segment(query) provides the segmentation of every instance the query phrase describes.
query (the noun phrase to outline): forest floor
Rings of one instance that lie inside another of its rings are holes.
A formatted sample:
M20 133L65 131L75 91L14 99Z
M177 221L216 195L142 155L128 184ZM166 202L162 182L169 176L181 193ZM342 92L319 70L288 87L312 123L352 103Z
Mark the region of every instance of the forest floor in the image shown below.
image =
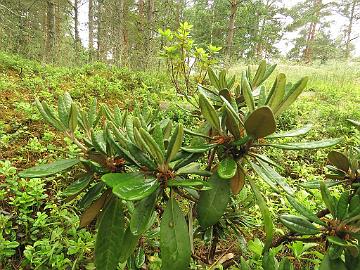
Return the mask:
M12 190L13 195L9 197L0 190L0 220L0 249L5 255L0 255L0 270L3 264L4 269L31 269L42 265L56 269L66 269L73 261L83 269L93 269L92 258L94 238L93 232L82 229L75 234L78 224L78 212L75 206L63 201L59 194L70 180L63 176L41 180L18 180L15 172L45 160L53 160L58 157L66 157L74 153L75 149L71 143L42 121L34 103L36 96L54 106L58 95L68 90L75 100L81 104L86 104L91 96L96 97L110 106L118 104L122 107L131 107L133 101L148 102L150 106L160 106L165 101L171 102L164 109L170 118L190 123L192 118L173 103L178 99L165 73L154 74L107 67L102 64L95 64L77 68L67 68L45 67L36 63L4 54L0 55L0 187ZM344 149L350 145L360 145L360 133L345 120L348 119L360 119L360 63L348 65L337 63L308 66L288 64L279 64L276 71L286 73L290 82L294 82L303 76L310 76L308 87L288 112L284 113L279 122L278 129L286 130L309 123L313 124L313 129L307 136L306 140L327 138L344 137L343 143L336 148ZM284 168L283 173L295 187L299 183L323 178L327 150L288 152L273 150L268 154ZM289 210L281 199L264 188L271 211L275 215ZM299 189L296 196L300 199L309 200L309 208L318 209L319 192L310 193ZM316 264L317 255L315 251L293 260L304 261L310 266ZM246 237L252 241L249 252L256 253L258 243L256 237L262 238L260 234ZM148 260L153 265L148 269L158 269L158 258L156 254L147 254ZM239 64L232 67L229 72L240 75L245 66ZM280 234L285 230L279 224L275 233ZM203 269L195 263L192 269ZM292 247L288 247L284 252L291 253ZM255 255L253 265L258 265ZM256 208L253 215L259 215ZM220 244L226 246L226 241Z

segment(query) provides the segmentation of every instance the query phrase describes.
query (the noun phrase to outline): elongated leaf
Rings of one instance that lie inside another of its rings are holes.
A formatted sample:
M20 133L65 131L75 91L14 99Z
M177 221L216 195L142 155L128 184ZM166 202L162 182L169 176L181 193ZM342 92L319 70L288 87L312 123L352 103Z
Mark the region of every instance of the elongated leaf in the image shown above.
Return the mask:
M241 87L242 93L244 97L245 101L245 102L250 112L254 111L255 107L255 104L253 96L251 87L247 78L245 72L242 73Z
M244 124L239 115L239 114L227 100L223 97L221 97L221 98L224 103L224 105L226 108L227 113L231 115L234 120L236 120L237 123L242 125L243 126Z
M75 103L72 103L71 106L69 118L69 121L68 126L72 132L76 132L75 131L77 127L78 121L78 109Z
M43 118L51 125L53 126L60 131L64 131L65 130L65 126L61 123L59 119L58 120L50 110L45 102L42 102L42 103L37 99L36 98L35 103L36 105Z
M189 267L191 254L190 240L188 232L188 228L184 217L182 212L175 199L171 198L168 202L165 210L163 214L160 226L160 246L162 262L161 270L178 269L186 269Z
M104 138L104 135L102 131L97 131L99 132L93 132L91 133L91 137L92 143L96 150L100 152L105 155L107 154L107 151L106 142Z
M208 70L208 75L211 85L215 87L216 89L220 89L220 86L219 81L216 75L212 69L210 67Z
M231 158L224 158L219 164L217 172L220 178L225 179L229 179L235 176L237 168L237 166L236 161Z
M162 128L161 129L160 124L156 124L153 130L152 135L154 139L158 145L161 151L163 156L165 156L164 138Z
M269 177L264 169L256 164L252 162L249 162L252 167L257 174L272 188L275 192L280 193L280 191L277 187L275 182L274 179L273 179Z
M141 128L140 131L141 136L145 142L147 146L147 149L149 153L158 163L158 164L162 164L164 161L164 156L160 148L156 142L152 137L145 129Z
M336 218L339 220L343 220L346 215L348 211L349 198L350 194L349 191L344 191L341 195L338 201L337 200L336 209Z
M128 147L127 147L132 157L138 162L135 163L139 163L147 168L151 170L155 170L157 166L156 165L143 151L135 145L130 142L127 143Z
M287 227L292 231L296 232L300 234L309 235L317 234L321 231L318 229L311 223L306 219L302 217L291 215L283 215L281 216L280 217L280 221Z
M341 153L336 151L332 151L328 153L328 159L330 163L339 169L345 172L347 172L348 171L350 167L350 163L348 157Z
M65 195L66 196L72 196L77 194L87 187L93 178L93 175L91 174L86 174L76 180L70 185L61 193Z
M54 162L46 164L39 165L31 168L26 169L19 173L19 176L25 178L25 177L30 178L34 178L43 177L56 174L72 167L79 163L81 161L78 159L67 159L65 160L58 160Z
M266 175L274 181L287 193L291 195L295 194L294 193L294 191L287 183L284 177L283 177L278 173L270 166L262 160L261 159L257 159L258 162L263 169Z
M67 127L68 127L69 117L70 112L70 108L68 108L63 96L59 96L58 103L58 113L60 121Z
M121 245L124 234L124 218L123 211L121 203L119 199L114 198L105 209L100 222L96 239L95 246L95 263L96 269L101 270L112 270L116 269L119 262L121 251Z
M199 104L201 111L201 112L204 117L209 123L216 131L220 131L220 123L219 118L216 111L214 107L209 101L203 94L200 94L199 97Z
M103 175L101 179L109 186L113 189L113 193L120 198L127 200L139 200L144 198L148 196L154 192L160 185L156 178L148 178L143 174L139 172L135 172L133 173L111 173Z
M326 226L326 223L317 217L311 210L307 208L302 204L297 201L293 196L287 195L286 194L287 199L289 202L298 212L299 213L311 221L316 223L320 225Z
M271 139L289 137L294 137L306 134L307 133L311 130L312 126L312 124L308 124L298 129L291 130L279 133L277 133L267 136L266 139Z
M334 217L336 216L335 213L336 208L335 199L331 196L328 188L323 181L322 183L321 181L320 185L320 189L322 198L326 206L330 212Z
M271 109L269 107L265 106L264 107L260 107L253 111L246 120L244 124L247 134L257 139L258 138L262 138L267 136L275 132L276 130L276 124L274 116Z
M325 148L336 145L342 141L342 138L338 138L334 139L327 139L319 141L307 142L292 143L276 144L266 144L266 145L281 149L290 150L299 150L316 149Z
M272 242L273 234L273 224L270 211L269 210L263 197L257 188L255 184L251 178L249 178L249 182L254 193L256 200L261 212L263 219L264 223L264 227L266 235L266 238L264 247L263 252L267 251L269 248Z
M184 180L175 179L167 181L167 185L170 187L188 187L200 190L208 190L212 188L212 186L209 182L196 179L197 180Z
M200 145L192 147L181 147L182 150L189 153L203 153L208 151L216 147L218 145L216 144L208 144L206 145Z
M82 228L87 226L97 217L104 205L108 195L107 193L103 193L101 197L94 201L84 212L81 216L80 219L80 223L79 227Z
M279 73L276 79L272 89L269 95L268 99L269 100L265 103L274 110L276 109L283 99L285 94L286 78L285 74L281 73Z
M323 181L317 180L312 180L314 181L309 181L304 183L300 183L300 186L305 188L312 189L319 189L320 187L320 183L324 182ZM337 186L335 185L339 185L343 182L339 181L326 181L325 184L328 187Z
M287 94L283 100L277 107L274 111L274 115L277 116L279 115L285 110L293 103L306 87L308 81L308 77L305 77L301 79L296 83L294 85Z
M209 171L208 171L201 169L201 164L199 163L191 163L191 164L184 166L181 168L176 172L178 175L183 174L193 174L203 176L210 176L213 174Z
M94 200L96 200L100 195L105 185L103 182L101 182L92 186L88 191L82 198L79 202L79 208L82 209L88 208Z
M194 136L200 137L208 139L213 139L205 134L203 134L199 132L197 132L184 128L184 132L187 134Z
M131 231L130 227L127 227L127 228L125 231L121 247L120 248L120 262L122 263L126 261L132 255L135 250L138 243L139 239L141 235L134 235Z
M179 150L182 144L184 133L183 125L181 123L176 127L175 131L172 136L168 145L166 153L166 163L170 163L175 156Z
M266 71L262 79L259 84L259 85L263 83L273 72L275 69L277 65L278 64L274 64L272 65L266 69Z
M213 188L210 190L200 192L200 198L197 207L198 218L200 223L201 227L206 228L215 224L216 224L224 213L230 199L230 186L229 181L224 180L219 177L217 173L215 173L210 177L209 182Z
M157 193L155 192L149 196L143 199L136 204L135 210L133 214L132 215L130 223L130 228L131 232L135 235L140 235L144 233L151 218L154 210L157 197Z
M252 88L254 89L258 86L259 86L266 71L266 60L262 60L259 65L257 70L252 81Z

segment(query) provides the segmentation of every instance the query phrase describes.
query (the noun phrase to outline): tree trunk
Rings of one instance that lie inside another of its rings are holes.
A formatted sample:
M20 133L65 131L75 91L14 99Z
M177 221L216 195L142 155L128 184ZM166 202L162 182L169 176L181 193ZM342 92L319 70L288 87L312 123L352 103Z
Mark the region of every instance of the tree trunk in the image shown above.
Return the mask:
M304 59L305 63L311 63L313 55L312 54L312 49L314 38L315 40L316 30L317 24L320 18L319 19L321 9L322 1L323 0L314 0L315 15L314 16L316 19L310 23L309 29L306 42L306 46L304 52Z
M345 58L348 59L349 59L350 55L350 48L352 29L354 21L355 7L356 7L357 1L355 0L353 0L351 4L351 9L349 17L349 23L346 32L345 52Z
M74 13L74 31L75 49L75 53L78 57L79 54L80 46L81 41L80 43L79 28L79 0L74 0L74 7L73 5Z
M121 26L122 32L122 43L123 47L122 52L122 57L123 61L122 61L125 66L129 66L129 45L128 26L128 21L129 5L127 1L128 0L123 0L122 3L122 19L121 17L122 24L122 28Z
M52 62L54 58L55 38L55 5L53 1L54 0L47 0L47 29L46 48L46 60L50 62Z
M88 39L89 45L88 43L89 56L89 60L92 61L94 56L93 57L94 47L94 5L93 0L89 0L88 13Z
M232 48L233 44L233 40L235 31L235 21L238 4L238 1L236 0L231 0L230 5L230 15L228 23L228 27L226 41L225 47L226 51L226 55L229 59L231 56Z

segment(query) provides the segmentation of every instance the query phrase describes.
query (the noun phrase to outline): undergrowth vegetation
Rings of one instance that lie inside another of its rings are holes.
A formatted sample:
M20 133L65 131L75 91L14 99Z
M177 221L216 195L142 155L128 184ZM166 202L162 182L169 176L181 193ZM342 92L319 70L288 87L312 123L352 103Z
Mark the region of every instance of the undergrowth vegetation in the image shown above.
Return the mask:
M358 269L359 265L358 207L359 201L359 159L356 148L360 145L359 129L346 119L360 120L360 67L336 64L304 66L289 64L279 65L265 82L256 73L258 65L247 68L241 64L231 67L225 80L220 78L226 73L212 72L200 83L204 86L191 97L180 95L167 73L136 72L99 63L73 68L46 66L11 55L0 53L0 210L0 269L96 269L177 269L224 269ZM305 76L309 77L307 87L289 109L277 114L282 100L273 101L270 90L274 81L281 85L282 72L286 73L287 81L295 83ZM262 83L267 88L265 99L252 94ZM322 145L309 146L306 142L330 139ZM46 171L27 169L35 165L43 165ZM298 137L284 135L291 129ZM51 110L56 121L46 118ZM108 233L120 228L117 235ZM263 118L262 125L253 125ZM117 248L120 242L125 248Z

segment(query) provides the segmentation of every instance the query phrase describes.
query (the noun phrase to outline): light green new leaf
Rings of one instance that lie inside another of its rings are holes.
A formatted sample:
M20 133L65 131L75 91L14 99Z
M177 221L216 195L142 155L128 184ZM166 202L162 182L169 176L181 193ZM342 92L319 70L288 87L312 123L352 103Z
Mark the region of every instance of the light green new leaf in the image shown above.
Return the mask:
M101 270L112 270L116 269L120 259L122 245L121 245L124 234L124 216L122 206L120 200L116 198L114 198L105 209L100 222L96 239L95 246L95 263L96 269Z
M190 237L189 239L188 228L185 219L182 212L175 199L171 198L168 202L165 210L162 217L160 225L160 246L162 262L161 270L178 269L186 269L189 267L191 254Z
M67 159L65 160L58 160L54 162L40 165L26 169L19 173L19 176L25 178L25 177L32 178L44 177L46 176L53 175L68 169L79 163L81 161L78 159Z

